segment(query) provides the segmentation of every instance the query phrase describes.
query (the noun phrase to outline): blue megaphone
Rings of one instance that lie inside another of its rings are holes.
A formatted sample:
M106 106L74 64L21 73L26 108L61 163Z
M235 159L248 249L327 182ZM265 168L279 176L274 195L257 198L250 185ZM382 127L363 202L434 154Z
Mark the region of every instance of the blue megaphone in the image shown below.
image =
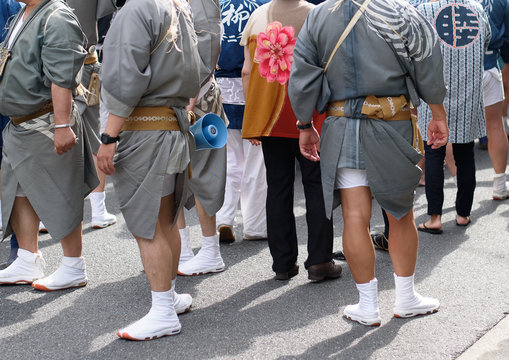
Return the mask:
M213 113L208 113L200 118L194 125L190 126L190 130L194 137L196 145L196 150L213 149L221 148L226 144L227 138L227 129L222 119L217 115Z

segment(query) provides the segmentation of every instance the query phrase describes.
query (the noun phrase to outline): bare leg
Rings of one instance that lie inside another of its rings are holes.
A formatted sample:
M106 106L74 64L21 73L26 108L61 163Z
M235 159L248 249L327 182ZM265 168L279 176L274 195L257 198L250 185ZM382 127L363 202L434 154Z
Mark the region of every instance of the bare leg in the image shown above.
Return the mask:
M146 275L152 290L158 292L167 291L171 289L171 282L176 264L178 264L178 260L180 245L179 237L176 233L176 228L172 228L172 223L175 215L174 200L173 202L174 194L161 198L161 205L154 237L153 239L145 239L136 237ZM173 254L174 250L178 254Z
M486 122L486 126L488 138L488 150L494 170L496 174L504 173L506 169L508 154L508 141L503 124L503 101L495 104L485 107Z
M390 228L389 241L389 251L392 261L395 273L399 276L409 276L414 273L417 255L418 237L414 221L413 210L412 210L402 218L398 220L388 213L387 214Z
M371 190L367 187L357 187L346 189L340 189L343 217L344 221L343 242L343 250L354 279L356 283L367 283L375 277L374 269L375 259L375 253L369 232L369 224L371 213Z
M17 236L20 249L21 248L34 253L38 253L38 233L39 219L32 206L26 197L16 197L14 203L10 220L10 224Z
M196 208L200 223L202 231L202 235L206 237L216 235L216 218L215 213L213 216L209 216L197 198L195 197Z
M140 320L117 332L118 337L134 340L148 340L179 333L181 328L175 309L175 293L172 287L172 280L175 263L175 257L173 253L179 247L179 240L177 228L171 228L175 214L174 195L172 194L161 198L161 204L153 240L136 237L138 243L145 272L151 288L152 304L150 311ZM176 259L178 260L178 253Z
M72 232L61 240L61 244L63 249L64 256L71 257L82 257L82 222Z

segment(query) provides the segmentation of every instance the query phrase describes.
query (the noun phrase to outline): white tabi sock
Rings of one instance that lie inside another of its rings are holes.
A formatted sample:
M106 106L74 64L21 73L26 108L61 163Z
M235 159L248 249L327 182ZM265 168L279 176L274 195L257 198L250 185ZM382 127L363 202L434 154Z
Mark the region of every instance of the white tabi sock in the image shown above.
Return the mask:
M395 288L396 298L395 302L394 313L396 317L412 317L412 316L428 314L438 311L440 305L438 300L431 298L422 296L415 291L414 286L414 275L403 277L397 276L394 272Z
M359 293L359 302L356 304L347 306L344 311L344 316L351 320L356 321L364 325L373 326L377 326L381 324L381 319L379 315L379 311L377 293L377 279L374 278L367 283L355 283Z
M179 233L181 241L181 249L179 261L179 264L182 264L190 260L194 257L194 255L190 242L190 232L189 227L187 227L183 229L179 229Z
M61 264L55 272L47 277L33 282L32 286L38 290L47 291L60 290L69 288L85 286L88 281L86 271L85 261L83 257L70 257L64 256Z
M175 335L180 332L181 326L173 305L174 299L174 290L159 292L151 291L152 299L152 305L150 310L144 317L123 329L118 331L117 334L119 337L131 340L149 340L158 338L164 336Z
M192 305L192 296L189 294L183 293L185 294L178 294L175 290L175 287L176 279L172 279L172 285L171 290L173 290L174 292L174 307L177 314L178 315L182 314L190 310L190 309Z
M179 274L184 275L197 275L222 271L226 268L220 253L219 240L219 236L217 232L212 236L202 236L202 247L198 253L190 260L185 263L179 265Z

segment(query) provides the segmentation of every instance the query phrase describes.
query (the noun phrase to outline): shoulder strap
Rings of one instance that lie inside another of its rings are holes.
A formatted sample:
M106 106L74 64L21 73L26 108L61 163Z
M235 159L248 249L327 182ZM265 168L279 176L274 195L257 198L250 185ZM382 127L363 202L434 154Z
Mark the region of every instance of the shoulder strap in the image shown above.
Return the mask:
M365 1L360 7L354 15L342 34L339 39L329 58L327 63L323 71L325 73L327 70L335 54L343 42L349 34L359 19L363 12L364 12L371 1L372 0L365 0Z

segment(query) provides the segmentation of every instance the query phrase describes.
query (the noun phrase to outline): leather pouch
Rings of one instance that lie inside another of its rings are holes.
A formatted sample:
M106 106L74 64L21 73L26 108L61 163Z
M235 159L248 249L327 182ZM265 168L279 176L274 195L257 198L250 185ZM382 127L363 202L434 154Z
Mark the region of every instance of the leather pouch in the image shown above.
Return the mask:
M86 95L86 101L88 106L94 106L99 104L100 85L99 76L98 74L94 72L91 76L87 94Z
M0 48L0 78L2 77L6 64L11 55L10 51L6 48Z

